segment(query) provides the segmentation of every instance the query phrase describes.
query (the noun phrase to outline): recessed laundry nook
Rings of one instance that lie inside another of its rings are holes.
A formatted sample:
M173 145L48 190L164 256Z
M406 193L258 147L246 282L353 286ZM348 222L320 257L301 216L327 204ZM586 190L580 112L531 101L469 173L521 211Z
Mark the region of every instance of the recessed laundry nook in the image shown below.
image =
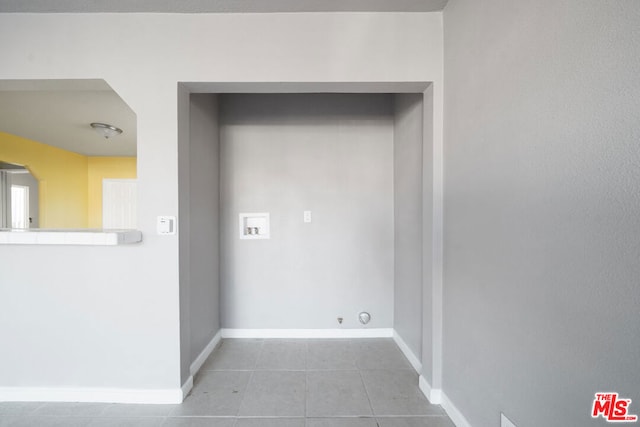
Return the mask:
M183 384L197 371L212 348L212 335L230 338L324 338L393 337L417 371L427 371L431 384L433 337L431 262L432 252L433 168L432 85L427 82L407 84L271 84L180 83L179 90L180 273L181 337ZM423 370L423 359L430 366Z

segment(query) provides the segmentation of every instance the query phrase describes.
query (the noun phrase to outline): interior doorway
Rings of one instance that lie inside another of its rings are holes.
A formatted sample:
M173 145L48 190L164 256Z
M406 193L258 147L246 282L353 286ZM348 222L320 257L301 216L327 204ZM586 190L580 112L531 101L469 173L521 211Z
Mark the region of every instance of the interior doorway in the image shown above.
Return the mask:
M39 228L39 182L30 172L25 166L0 161L0 228L13 228L18 229Z

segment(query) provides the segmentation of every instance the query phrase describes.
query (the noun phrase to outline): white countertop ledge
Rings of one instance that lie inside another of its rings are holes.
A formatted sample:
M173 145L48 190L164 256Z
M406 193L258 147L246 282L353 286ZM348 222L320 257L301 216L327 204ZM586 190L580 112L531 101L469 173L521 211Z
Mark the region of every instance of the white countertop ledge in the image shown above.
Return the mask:
M89 229L0 229L0 245L9 244L32 245L79 245L112 246L138 243L142 241L142 231L134 230Z

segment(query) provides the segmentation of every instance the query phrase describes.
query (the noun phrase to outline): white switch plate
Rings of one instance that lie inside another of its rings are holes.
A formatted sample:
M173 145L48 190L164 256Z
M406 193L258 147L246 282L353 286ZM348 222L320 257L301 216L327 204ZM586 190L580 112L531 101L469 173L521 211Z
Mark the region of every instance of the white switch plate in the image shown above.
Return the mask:
M157 216L157 234L162 235L172 235L176 234L176 228L177 222L175 216Z
M304 223L311 223L312 221L311 211L304 211L303 215Z
M516 425L512 422L502 413L501 414L501 423L500 427L516 427Z

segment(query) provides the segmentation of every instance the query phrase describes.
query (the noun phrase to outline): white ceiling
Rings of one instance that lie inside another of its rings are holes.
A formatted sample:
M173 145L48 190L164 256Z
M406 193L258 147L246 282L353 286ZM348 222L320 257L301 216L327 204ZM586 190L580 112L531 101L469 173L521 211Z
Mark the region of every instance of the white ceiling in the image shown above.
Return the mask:
M43 13L80 12L85 13L116 12L195 13L259 13L282 12L427 12L443 10L448 0L134 0L0 0L0 13L20 12L31 13Z
M0 81L0 131L19 136L88 156L136 156L136 115L119 96L102 80L88 80L8 81ZM122 135L106 140L97 134L90 126L90 122L101 122L113 125L123 130Z

